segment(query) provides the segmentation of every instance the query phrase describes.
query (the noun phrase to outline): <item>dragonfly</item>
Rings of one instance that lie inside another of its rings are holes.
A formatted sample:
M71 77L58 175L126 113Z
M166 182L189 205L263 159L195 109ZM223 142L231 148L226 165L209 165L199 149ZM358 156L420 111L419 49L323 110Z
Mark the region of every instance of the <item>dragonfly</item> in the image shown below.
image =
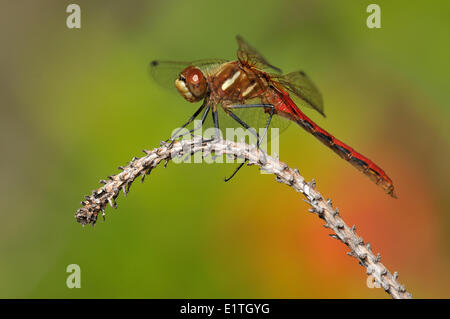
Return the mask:
M322 95L309 77L302 70L285 74L277 67L271 64L241 37L237 36L238 49L237 54L237 60L232 61L219 59L201 60L189 62L164 61L156 60L150 62L149 69L151 74L155 81L167 86L167 83L179 92L184 99L192 103L202 102L200 106L184 125L179 128L171 137L172 142L181 136L176 133L185 128L201 115L200 125L203 125L211 112L213 125L218 132L219 128L219 110L247 130L253 129L248 120L258 118L260 114L265 114L264 132L259 135L255 130L251 131L257 138L258 147L271 124L277 119L284 119L284 122L295 123L312 135L340 157L348 162L368 177L389 195L396 198L393 182L379 166L317 125L300 110L299 106L312 108L325 117ZM230 180L245 163L245 160L237 168L231 176L224 181ZM247 118L241 117L239 111L249 110ZM199 127L195 127L187 133L195 131Z

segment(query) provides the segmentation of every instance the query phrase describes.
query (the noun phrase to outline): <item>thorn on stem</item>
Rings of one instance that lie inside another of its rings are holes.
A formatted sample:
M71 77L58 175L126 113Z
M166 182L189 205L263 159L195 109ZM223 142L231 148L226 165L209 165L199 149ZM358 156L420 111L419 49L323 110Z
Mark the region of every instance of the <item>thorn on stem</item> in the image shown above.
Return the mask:
M116 209L117 208L117 204L115 200L116 199L114 199L110 197L107 199L109 204L110 204L110 206Z
M329 236L335 239L340 240L338 236L334 234L329 234Z

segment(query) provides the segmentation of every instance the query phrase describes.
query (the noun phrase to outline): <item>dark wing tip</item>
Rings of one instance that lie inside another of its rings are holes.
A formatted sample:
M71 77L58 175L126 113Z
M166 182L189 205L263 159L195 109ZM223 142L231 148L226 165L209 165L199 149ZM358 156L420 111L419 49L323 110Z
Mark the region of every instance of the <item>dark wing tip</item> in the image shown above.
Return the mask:
M313 107L325 118L327 117L325 113L324 112L323 102L321 102L319 106L320 107Z
M237 36L236 34L236 38L235 36L238 46L238 51L243 49L244 46L248 46L247 42L246 42L242 36L238 34Z
M284 72L279 68L270 64L267 65L269 66L274 70L280 74L281 74Z

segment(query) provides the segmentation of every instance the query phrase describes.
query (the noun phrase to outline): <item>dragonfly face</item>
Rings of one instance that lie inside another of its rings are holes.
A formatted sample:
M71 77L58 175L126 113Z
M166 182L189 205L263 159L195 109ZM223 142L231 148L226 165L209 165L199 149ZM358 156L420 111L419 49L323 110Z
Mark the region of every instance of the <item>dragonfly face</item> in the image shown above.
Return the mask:
M175 81L175 85L178 91L187 101L192 102L197 102L203 99L207 92L208 85L205 77L202 71L198 68L193 66L189 66L181 72L179 76Z

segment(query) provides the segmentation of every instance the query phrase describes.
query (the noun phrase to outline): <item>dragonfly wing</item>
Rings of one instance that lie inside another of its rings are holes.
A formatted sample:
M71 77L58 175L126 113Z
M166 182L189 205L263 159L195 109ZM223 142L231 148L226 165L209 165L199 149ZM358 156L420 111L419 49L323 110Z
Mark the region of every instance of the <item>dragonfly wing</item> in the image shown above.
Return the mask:
M222 59L205 59L201 60L191 61L191 65L198 67L206 76L208 76L214 73L220 67L225 63L229 62L228 60Z
M157 83L163 87L169 89L175 89L175 84L174 86L175 81L178 77L181 71L191 64L189 62L173 61L165 61L155 60L149 63L148 72L152 79Z
M272 65L260 54L245 41L239 34L236 38L238 43L238 48L237 55L239 60L244 63L247 63L259 69L279 73L281 74L282 72L280 69Z
M324 112L323 99L321 94L315 85L306 74L302 71L298 71L283 75L271 75L271 80L280 84L289 91L294 94L293 98L296 98L300 100L300 105L304 105L312 108L318 111L321 115L325 116Z
M222 132L228 139L233 139L233 136L228 134L237 134L241 131L236 131L235 129L245 130L245 128L231 116L227 112L229 110L243 122L256 131L261 136L263 135L270 116L270 108L255 107L247 108L234 108L235 105L245 105L250 106L256 104L262 104L263 102L260 97L247 100L243 104L238 102L234 103L227 103L227 105L219 108L219 125ZM269 142L286 130L292 121L276 115L272 116L268 130L265 136L265 140ZM210 127L213 125L212 121L208 121L207 126ZM232 129L232 131L227 133L227 129Z
M227 62L227 60L219 59L205 59L203 60L199 60L187 62L185 61L167 61L155 60L149 63L148 71L150 76L152 77L154 81L163 87L173 90L175 87L174 83L177 78L182 71L187 67L192 65L197 67L206 75L208 75L218 68L222 64Z

